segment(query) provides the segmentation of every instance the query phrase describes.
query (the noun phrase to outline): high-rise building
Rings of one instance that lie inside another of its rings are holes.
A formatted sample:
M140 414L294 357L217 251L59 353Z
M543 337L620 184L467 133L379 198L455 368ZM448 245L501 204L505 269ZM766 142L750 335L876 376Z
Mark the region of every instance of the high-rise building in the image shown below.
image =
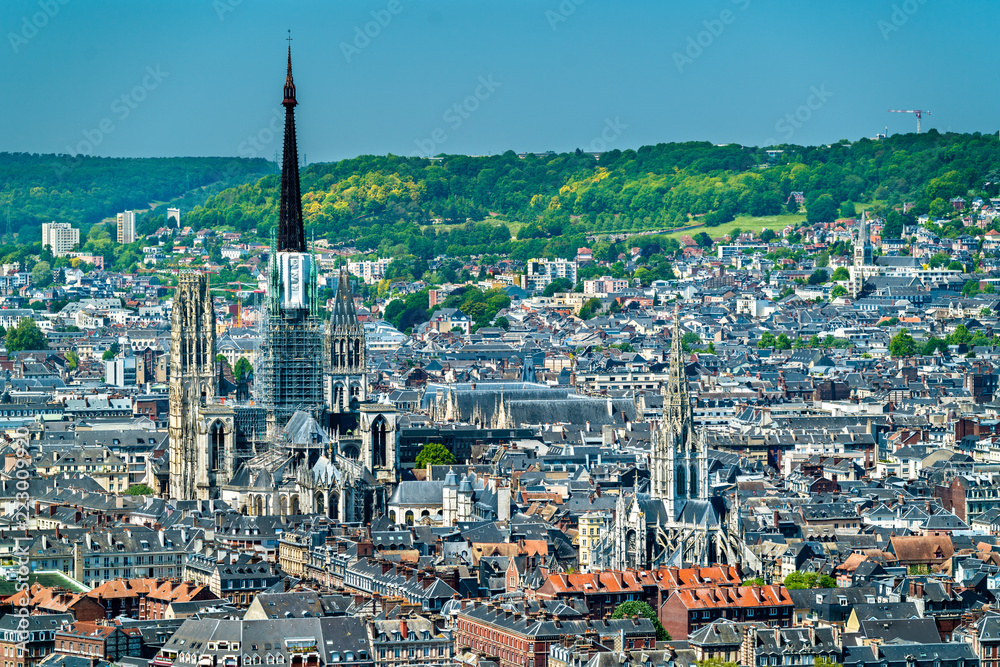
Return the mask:
M120 244L131 244L136 240L135 219L135 215L134 211L128 210L117 214L117 242Z
M57 257L61 257L67 255L73 248L79 244L80 236L79 229L73 227L68 223L63 223L51 222L42 224L42 247L49 247L53 255Z

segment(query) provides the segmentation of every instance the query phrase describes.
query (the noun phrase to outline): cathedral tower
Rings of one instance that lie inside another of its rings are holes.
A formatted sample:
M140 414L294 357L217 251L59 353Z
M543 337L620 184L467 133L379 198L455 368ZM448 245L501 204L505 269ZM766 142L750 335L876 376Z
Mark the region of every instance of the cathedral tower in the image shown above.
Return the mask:
M183 500L215 498L217 485L229 481L234 463L233 409L214 401L217 392L215 366L215 314L207 274L181 275L172 305L169 400L169 496Z
M325 346L328 369L327 392L327 406L333 420L343 431L350 426L340 417L356 411L359 403L367 400L366 352L366 340L364 328L357 316L347 271L340 271L332 313L325 332Z
M654 436L651 475L652 481L651 496L664 500L669 517L677 517L687 500L705 500L708 496L708 477L707 454L694 430L692 409L685 376L679 306L675 306L674 314L675 320L671 348L669 373L664 404L663 420Z
M294 108L297 104L289 44L286 76L282 103L285 108L285 125L278 229L271 246L268 265L267 315L263 323L262 362L257 377L260 399L266 411L268 426L271 430L282 428L297 410L303 410L318 418L323 408L322 334L318 311L318 267L315 259L306 249L302 213L294 116Z

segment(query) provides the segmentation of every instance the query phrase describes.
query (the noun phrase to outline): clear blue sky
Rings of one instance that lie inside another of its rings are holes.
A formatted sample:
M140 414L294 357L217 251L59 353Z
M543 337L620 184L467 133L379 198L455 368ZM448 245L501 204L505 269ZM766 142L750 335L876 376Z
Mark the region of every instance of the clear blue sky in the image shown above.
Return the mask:
M269 122L281 101L287 29L292 29L300 149L312 163L365 154L469 153L635 147L662 142L696 140L762 145L770 140L812 144L871 136L888 126L890 133L914 131L913 116L887 113L887 108L931 109L923 129L996 132L995 33L1000 5L988 0L947 3L934 0L839 0L832 2L621 0L456 1L256 0L4 0L0 5L0 120L0 151L71 152L116 156L194 156L255 154L270 158L280 149L280 122ZM356 38L366 27L375 37Z

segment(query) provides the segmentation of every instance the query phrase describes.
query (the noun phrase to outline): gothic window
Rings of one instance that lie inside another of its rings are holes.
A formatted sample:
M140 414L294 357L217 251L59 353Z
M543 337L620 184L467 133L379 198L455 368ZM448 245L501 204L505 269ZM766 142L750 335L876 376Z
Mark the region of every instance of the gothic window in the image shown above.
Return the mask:
M360 365L361 361L361 341L357 338L355 338L354 343L354 361L355 365Z
M684 497L686 493L686 470L683 464L678 467L676 473L676 495L679 497Z
M388 426L385 418L380 415L374 422L372 428L374 461L373 465L377 467L387 465L387 434Z
M696 462L691 464L690 479L690 497L694 498L698 498L698 464Z
M219 421L215 421L212 426L209 435L210 445L208 454L209 456L208 466L209 470L217 470L219 467L219 460L223 457L225 450L225 440L227 435L224 424Z

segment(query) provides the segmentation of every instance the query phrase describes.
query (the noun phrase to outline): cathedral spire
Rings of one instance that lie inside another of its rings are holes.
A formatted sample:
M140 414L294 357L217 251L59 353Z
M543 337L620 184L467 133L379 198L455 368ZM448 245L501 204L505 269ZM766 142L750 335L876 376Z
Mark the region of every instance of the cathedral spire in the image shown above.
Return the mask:
M277 251L306 252L303 222L297 152L294 109L297 104L295 87L292 74L290 36L289 37L287 71L282 104L285 108L285 122L280 201Z
M679 300L674 306L674 324L672 336L668 379L665 405L666 411L665 418L671 418L683 420L690 408L690 401L687 390L685 377L682 341L683 336L680 324Z

